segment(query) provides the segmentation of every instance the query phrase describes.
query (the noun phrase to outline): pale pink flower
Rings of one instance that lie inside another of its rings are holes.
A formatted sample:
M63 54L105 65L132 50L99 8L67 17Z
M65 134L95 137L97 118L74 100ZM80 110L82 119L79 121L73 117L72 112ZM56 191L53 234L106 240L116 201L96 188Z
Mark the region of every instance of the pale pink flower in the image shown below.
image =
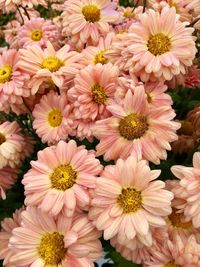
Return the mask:
M31 90L32 94L35 94L38 90L40 85L44 82L50 81L54 83L58 87L62 87L66 78L68 80L73 78L78 71L80 65L77 63L80 58L80 54L74 51L70 51L70 46L66 44L66 45L56 52L53 46L48 40L47 47L43 51L39 46L35 45L31 46L26 49L20 49L20 59L19 64L20 68L32 75L31 81L30 81L29 85L32 89Z
M99 240L100 234L89 221L86 215L78 215L72 218L68 218L60 216L56 219L37 209L28 207L26 211L22 212L22 222L21 227L15 228L9 242L9 247L14 255L10 257L10 263L16 266L36 266L40 267L45 266L62 266L85 267L93 267L93 261L97 260L101 255L102 251L101 244Z
M88 151L82 146L77 147L76 142L72 140L67 143L61 141L55 146L46 148L38 153L38 161L31 161L32 168L26 173L22 182L25 186L25 193L26 197L25 204L33 206L38 206L44 211L56 215L62 211L64 215L69 217L72 216L77 206L82 209L90 204L90 197L88 192L90 188L95 188L96 176L101 172L102 168L98 159L95 159L95 155L93 151Z
M87 0L83 1L77 0L68 0L65 4L65 9L62 15L64 20L63 22L63 26L67 31L70 36L72 36L71 40L76 46L81 47L86 43L91 43L89 44L97 45L101 35L105 36L109 31L109 24L117 20L119 13L115 9L117 5L109 0L100 1L102 0Z
M92 206L89 211L89 217L94 220L94 223L98 229L104 231L104 239L107 240L116 236L120 244L125 244L137 237L144 244L152 245L151 231L150 226L159 227L165 225L165 221L163 217L171 213L171 201L173 198L173 194L165 189L165 183L161 181L154 181L160 174L160 169L151 171L146 160L139 160L132 155L126 160L119 159L115 165L106 166L99 179L97 179L92 202Z
M146 13L142 14L140 17L140 22L134 23L129 29L129 33L124 37L124 41L127 46L121 53L124 60L126 60L126 70L136 73L143 81L159 79L160 80L171 80L174 75L185 74L186 67L191 66L196 53L195 41L192 35L194 28L190 27L186 27L188 23L179 21L179 17L176 13L175 7L171 8L166 7L162 9L161 13L155 11L151 9Z
M193 167L189 167L181 166L177 165L172 167L171 170L175 176L179 179L180 179L180 185L183 190L180 190L176 192L178 197L182 198L185 200L185 204L182 209L186 218L187 221L192 220L193 225L197 228L200 227L200 189L199 185L200 175L200 152L196 152L193 157Z
M31 45L36 44L43 48L46 47L47 41L49 41L53 44L58 38L58 32L55 25L54 26L50 20L45 20L42 18L35 17L37 18L31 18L31 20L26 21L24 25L22 26L18 35L19 45L20 47L24 47L25 48Z
M7 12L14 11L16 11L17 7L17 6L22 5L22 6L32 8L34 6L41 5L46 6L46 1L44 0L0 0L0 9L2 9Z
M19 68L19 55L18 51L13 49L9 49L1 54L0 57L0 110L5 112L9 112L10 110L14 112L18 106L22 105L23 101L23 97L28 97L30 94L30 90L27 86L26 83L30 76Z
M114 95L116 88L118 73L118 68L109 63L105 65L99 63L96 65L89 65L80 71L77 75L74 80L74 87L68 90L68 94L69 100L73 103L74 109L74 114L76 119L90 119L94 121L98 116L102 118L108 117L110 114L106 108L109 105L113 103L114 99Z
M21 26L19 22L17 20L13 20L11 21L6 25L4 30L3 30L5 38L5 41L9 44L9 48L19 49L17 48L19 48L18 41L18 36L19 30Z
M0 198L5 199L6 199L6 190L10 188L15 182L17 178L17 174L18 170L14 168L7 167L3 167L5 168L0 169Z
M9 263L10 258L13 254L13 251L8 247L9 239L11 238L13 229L14 229L20 226L21 222L21 213L23 210L23 208L16 210L11 218L6 218L1 222L0 241L0 259L5 261L3 261L4 266L10 266Z
M25 157L24 152L25 145L25 141L24 137L20 134L20 129L17 123L15 122L9 122L7 121L1 124L0 125L0 168L4 167L9 166L13 168L17 166L21 163L21 160Z
M66 140L71 133L72 129L76 127L74 124L73 118L71 114L71 107L68 103L67 96L64 94L59 95L53 91L50 91L50 93L42 96L39 103L35 105L32 113L33 117L33 127L38 135L42 140L43 143L54 144L61 140Z
M104 155L104 159L108 160L121 158L125 159L133 152L137 154L140 159L142 157L158 165L161 159L166 159L167 155L166 150L170 150L171 148L169 143L177 139L176 130L180 128L180 123L173 121L175 114L173 110L170 106L166 106L150 109L146 100L146 95L143 88L139 90L135 90L133 95L130 90L126 94L123 102L114 104L107 107L107 109L111 112L112 116L106 119L97 121L95 126L93 128L93 133L100 141L96 148L97 150L97 155Z
M113 32L109 32L105 37L101 37L99 38L99 42L97 46L89 46L85 48L82 52L83 57L81 61L81 63L82 63L86 66L90 64L97 65L95 64L100 63L103 65L109 62L107 58L105 56L106 51L110 49L112 44L112 40L115 35L115 33Z

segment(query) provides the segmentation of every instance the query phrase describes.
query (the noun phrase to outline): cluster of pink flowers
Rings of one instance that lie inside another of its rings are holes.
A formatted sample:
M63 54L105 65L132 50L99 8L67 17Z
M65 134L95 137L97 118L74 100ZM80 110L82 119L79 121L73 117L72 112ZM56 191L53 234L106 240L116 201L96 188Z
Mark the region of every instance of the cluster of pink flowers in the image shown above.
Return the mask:
M167 151L171 151L171 144L178 140L177 130L181 128L181 123L177 121L172 99L167 92L168 88L181 84L190 88L200 87L200 70L195 56L197 52L196 38L200 36L199 30L200 0L149 0L146 6L142 6L143 1L137 1L136 7L121 7L117 1L105 0L68 0L64 1L28 0L0 0L0 9L4 12L16 12L15 19L9 22L2 30L8 46L0 50L0 112L5 115L26 116L25 129L16 122L8 119L0 121L0 198L5 199L7 190L15 183L24 160L29 157L30 167L21 180L24 187L24 206L13 214L13 218L6 218L1 222L0 241L0 258L5 266L22 267L62 266L79 267L91 267L102 255L103 249L99 238L103 236L124 258L147 267L200 267L200 152L195 153L193 159L193 167L173 166L170 171L179 179L162 181L161 171L156 168L162 160L167 160ZM41 18L38 5L51 9L48 19ZM90 150L83 144L96 141ZM37 150L37 142L43 145ZM33 150L37 155L32 159Z

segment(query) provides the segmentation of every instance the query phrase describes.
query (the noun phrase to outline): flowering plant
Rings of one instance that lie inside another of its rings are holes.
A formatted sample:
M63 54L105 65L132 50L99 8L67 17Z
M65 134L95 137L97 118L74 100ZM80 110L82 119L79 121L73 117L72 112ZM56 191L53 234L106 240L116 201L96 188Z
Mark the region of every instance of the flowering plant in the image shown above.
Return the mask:
M0 205L0 258L3 267L41 267L46 266L89 267L96 266L103 257L107 262L102 266L184 267L200 267L200 60L200 0L119 0L0 0Z

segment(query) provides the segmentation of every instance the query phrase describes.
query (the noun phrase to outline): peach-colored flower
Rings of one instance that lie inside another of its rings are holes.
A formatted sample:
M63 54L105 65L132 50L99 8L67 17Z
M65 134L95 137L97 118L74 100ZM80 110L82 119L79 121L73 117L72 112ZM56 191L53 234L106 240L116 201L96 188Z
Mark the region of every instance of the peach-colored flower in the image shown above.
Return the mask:
M77 215L72 218L68 218L60 216L56 219L37 209L28 207L26 211L22 212L21 216L22 218L22 222L21 227L15 228L9 242L9 247L13 254L8 261L15 266L41 266L62 266L85 267L93 267L93 261L97 260L101 255L101 244L99 240L100 234L89 221L86 215Z
M71 114L71 107L68 103L67 97L65 94L57 95L54 91L50 91L50 93L42 96L39 103L35 105L32 113L33 117L33 127L38 135L42 140L43 143L54 144L61 140L67 140L68 136L76 126L74 123L73 118Z
M9 263L10 257L14 254L12 250L8 247L9 239L11 238L13 229L14 229L20 226L21 222L21 214L23 210L23 208L16 210L13 214L12 218L6 218L1 222L0 241L0 259L5 261L3 261L4 266L10 266Z
M5 168L0 169L0 198L5 199L6 199L6 190L10 188L15 182L17 178L17 174L18 170L14 168L7 167L3 167Z
M68 80L73 78L77 72L80 65L77 63L80 58L80 54L74 51L70 51L70 46L66 44L66 45L56 52L53 46L48 40L47 47L43 51L39 46L35 45L31 46L26 49L20 49L20 56L19 67L25 71L32 75L31 81L30 81L29 85L32 89L31 90L32 94L35 94L38 90L40 85L45 81L51 81L58 87L62 87L66 78Z
M9 48L16 49L20 48L19 47L18 42L18 36L19 30L21 26L19 22L17 20L13 20L11 21L6 25L4 30L3 30L5 37L5 41L9 44Z
M54 44L56 40L57 42L58 36L58 32L56 28L52 23L50 20L45 20L42 18L35 17L37 18L31 18L31 20L26 21L24 25L22 26L18 35L19 45L20 47L24 47L25 48L31 45L37 44L41 47L46 47L47 41L49 41Z
M132 24L132 25L129 29L129 33L123 38L127 46L121 53L123 58L127 60L126 67L128 71L136 73L143 81L152 80L171 80L174 75L185 74L186 67L191 66L196 53L195 41L192 35L194 28L190 27L185 27L189 24L186 22L180 22L174 6L173 8L164 7L160 13L150 9L145 13L140 16L140 22Z
M95 126L93 128L93 133L100 141L96 148L97 150L97 155L104 155L104 159L107 160L122 158L126 158L133 152L137 154L140 159L142 157L158 165L161 159L166 159L167 155L166 150L170 150L171 148L169 143L177 139L176 130L180 127L180 123L171 120L176 116L173 110L170 106L164 106L157 108L149 109L146 99L146 95L143 88L139 90L135 90L133 95L130 90L126 94L123 102L119 104L114 104L107 107L107 109L111 112L112 116L106 119L97 121Z
M68 0L65 4L65 9L62 15L64 20L63 23L63 27L67 31L69 36L72 36L71 41L78 47L83 47L84 43L89 43L94 45L98 45L99 38L101 35L105 36L109 31L109 24L117 20L119 14L116 10L115 12L116 4L108 0L100 1L102 0L87 0L83 1L77 0Z
M126 160L119 159L114 166L112 165L106 166L100 177L97 180L91 207L89 211L89 217L94 220L94 223L98 229L104 231L104 239L107 240L116 236L119 243L125 245L130 241L137 237L140 241L140 243L152 245L151 231L150 226L159 227L165 225L165 221L163 217L171 213L171 201L173 198L173 194L169 191L165 190L165 183L161 181L154 181L160 174L160 170L151 170L145 160L139 160L132 155Z
M183 206L182 211L183 211L187 221L192 220L193 225L197 228L200 227L200 204L199 206L200 198L200 189L199 185L200 173L200 152L196 152L193 157L193 167L189 167L181 166L177 165L172 167L171 170L175 176L179 179L180 179L180 187L184 190L174 190L174 192L178 194L176 195L180 198L182 198L185 200L185 204Z
M18 51L13 49L9 49L1 54L0 57L0 110L5 112L9 112L10 110L14 112L17 110L18 106L22 105L23 101L23 97L28 97L30 94L30 90L27 86L26 83L28 80L30 76L19 68L19 55Z
M97 117L103 118L108 117L110 113L107 111L106 107L112 103L114 99L114 95L116 88L118 73L118 68L109 63L105 65L99 63L96 65L89 65L80 71L77 75L74 80L74 87L68 90L68 94L69 100L73 103L74 107L74 112L75 118L80 119L90 119L94 121Z
M72 216L77 205L80 209L85 209L90 203L89 188L95 188L96 177L102 169L102 167L98 159L95 159L95 155L93 151L88 151L82 146L77 147L76 142L72 140L67 143L61 141L55 146L46 148L38 153L38 161L31 161L32 168L26 173L22 182L25 186L25 196L26 194L25 204L33 206L38 206L44 211L56 215L62 211L64 215L69 217Z
M25 158L25 154L21 153L24 152L25 145L25 141L24 137L20 133L20 129L17 123L15 122L9 122L7 121L1 124L0 125L0 168L4 167L9 166L13 168L17 166L21 163L21 160Z

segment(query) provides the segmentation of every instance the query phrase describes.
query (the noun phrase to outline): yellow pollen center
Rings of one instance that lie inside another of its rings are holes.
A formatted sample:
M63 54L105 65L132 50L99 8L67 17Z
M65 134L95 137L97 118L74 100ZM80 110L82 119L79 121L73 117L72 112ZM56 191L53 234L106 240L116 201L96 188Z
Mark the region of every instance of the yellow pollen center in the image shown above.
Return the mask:
M133 11L133 10L134 9L129 7L125 9L124 14L123 12L124 17L131 19L135 18L135 15Z
M43 35L42 31L40 29L36 29L32 31L31 34L31 39L34 41L40 41Z
M156 55L161 55L169 51L170 51L171 47L171 43L169 38L165 35L162 33L157 33L159 34L151 35L150 37L147 44L148 49L153 55L158 56Z
M173 209L172 213L168 216L169 219L171 223L175 228L188 229L192 227L192 223L191 221L187 222L184 222L182 221L183 217L183 213L177 213L176 210Z
M82 9L82 13L84 16L86 21L93 23L99 21L100 19L100 10L96 5L91 4L84 6Z
M170 261L163 266L165 267L181 267L179 265L175 264L176 263L172 260L173 261Z
M93 100L95 103L101 105L99 104L104 104L107 98L107 96L103 87L102 87L98 84L96 84L92 86L91 91L93 95Z
M138 211L142 206L142 197L141 192L136 190L137 189L131 188L122 189L121 194L118 196L117 201L117 202L122 209L123 209L124 213L129 213Z
M44 59L42 63L42 68L45 68L52 72L54 72L58 71L61 66L63 66L63 65L62 61L59 58L55 57L49 57L45 59Z
M0 133L0 145L4 143L5 141L6 143L6 138L4 134Z
M59 265L65 257L67 250L68 249L64 248L64 236L61 234L57 232L52 232L54 233L47 233L42 236L39 247L38 248L38 253L44 262L45 263L44 266L48 265L55 266Z
M52 188L56 188L54 189L65 191L70 188L75 184L77 176L77 172L72 168L70 164L64 164L66 165L61 165L54 169L54 170L50 177Z
M175 7L176 11L177 13L178 11L178 6L176 1L174 0L170 0L169 3L170 7Z
M11 80L12 73L12 69L11 66L3 66L5 67L1 67L0 70L0 83L5 83Z
M103 65L107 63L107 58L104 57L105 50L101 51L97 54L96 55L94 60L94 64L101 63Z
M148 129L148 126L147 119L145 116L133 113L128 115L119 121L119 132L121 136L129 140L131 140L139 138L143 136Z
M50 125L50 126L55 128L56 127L60 126L61 122L62 124L62 119L63 117L61 111L57 109L54 109L48 113L48 122Z

